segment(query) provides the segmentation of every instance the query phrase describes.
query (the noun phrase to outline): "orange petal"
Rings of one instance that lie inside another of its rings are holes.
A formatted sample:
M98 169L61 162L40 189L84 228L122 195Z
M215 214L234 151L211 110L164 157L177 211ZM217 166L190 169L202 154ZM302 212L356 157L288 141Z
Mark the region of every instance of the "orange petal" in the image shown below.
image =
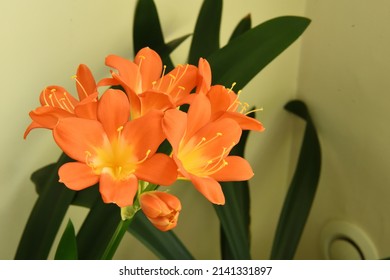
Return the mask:
M198 130L205 125L210 122L211 110L210 103L208 99L205 95L199 94L193 100L188 111L188 115L187 128L186 137L189 137L193 135Z
M142 210L148 218L156 218L161 215L166 215L170 213L171 212L165 203L154 194L154 192L149 192L141 194L140 199L139 199Z
M211 203L220 205L224 205L225 203L225 198L222 189L220 185L215 179L208 177L200 177L192 175L190 179L197 190L207 198Z
M222 118L230 118L234 120L238 123L242 130L250 130L257 131L261 132L265 130L263 124L256 119L252 118L240 113L236 112L225 112L222 116Z
M98 121L77 118L69 118L61 119L53 131L54 138L59 147L69 156L74 159L81 162L85 162L87 152L94 154L96 147L102 147L104 142L109 142L102 126Z
M133 147L136 157L140 160L144 158L148 150L150 150L149 154L154 154L160 144L161 144L165 137L162 130L162 120L163 114L161 111L153 110L144 116L126 123L122 131L123 139L126 139L129 145Z
M153 50L147 47L145 47L138 52L133 61L139 66L139 70L141 74L142 84L142 92L152 88L154 81L158 80L161 74L162 68L162 61L159 55ZM139 93L141 92L136 92Z
M95 120L97 119L97 110L98 106L97 97L97 92L96 92L83 99L81 102L76 105L75 109L75 113L77 117Z
M133 174L125 180L117 180L113 179L109 173L104 172L101 174L100 181L99 190L102 196L103 201L106 203L115 203L120 207L124 207L132 205L136 193L138 188L138 180Z
M225 160L228 164L220 170L217 172L211 175L209 175L215 179L215 180L220 181L243 181L248 180L253 177L254 174L252 169L248 161L241 157L237 156L228 156Z
M126 95L121 90L108 89L102 96L99 102L98 109L98 118L101 122L106 132L110 139L116 138L118 134L118 128L122 127L128 121L130 112L130 107L128 99Z
M147 91L139 95L141 103L141 114L144 115L153 109L158 110L164 111L171 108L175 108L175 107L171 100L169 96L164 93L151 91Z
M154 219L152 218L148 218L153 225L158 229L161 231L165 231L164 232L172 229L176 227L178 219L179 213L178 211L175 216L175 217L169 219L166 217L159 217Z
M172 109L166 111L163 118L162 124L164 132L174 151L178 152L180 142L183 137L187 127L187 114L183 112L176 109Z
M27 128L24 133L23 138L26 139L26 138L32 129L39 128L45 128L45 127L33 121Z
M169 193L160 191L154 191L155 195L159 197L168 207L175 210L176 211L180 211L182 207L181 206L180 200L175 196Z
M68 188L77 191L81 190L94 185L99 182L99 176L95 174L91 168L87 165L83 163L77 162L69 162L71 163L66 163L60 167L58 172L60 178L60 182L64 183Z
M209 99L211 104L211 108L213 116L213 118L215 114L221 114L226 111L227 111L231 103L229 94L226 92L228 91L225 87L220 85L216 85L211 87L207 94L207 96Z
M207 60L203 58L200 58L198 64L198 81L196 93L199 93L206 94L210 88L212 76L210 66Z
M135 173L138 178L145 181L155 184L161 185L168 186L172 184L176 181L177 177L177 167L172 158L171 158L164 154L157 153L142 163L137 166Z
M71 113L67 111L61 109L57 107L43 106L44 107L39 107L29 113L31 119L43 127L50 129L53 129L57 124L59 120L63 118L74 117L74 114Z
M76 86L79 98L79 100L82 100L90 95L96 91L96 83L91 71L90 70L87 65L83 64L80 64L77 70L76 74L78 82L76 82Z
M183 146L181 151L185 153L189 150L191 150L202 141L202 138L205 138L207 144L202 145L197 148L202 153L209 158L218 157L218 155L222 154L224 147L228 153L233 146L239 142L242 132L242 131L238 124L234 121L230 119L221 119L208 124L203 127Z
M106 57L105 62L106 65L117 70L118 70L119 75L118 75L114 77L119 78L119 80L127 85L132 88L135 89L136 85L136 81L137 82L135 78L137 75L138 70L138 66L134 63L126 59L116 55L110 55Z

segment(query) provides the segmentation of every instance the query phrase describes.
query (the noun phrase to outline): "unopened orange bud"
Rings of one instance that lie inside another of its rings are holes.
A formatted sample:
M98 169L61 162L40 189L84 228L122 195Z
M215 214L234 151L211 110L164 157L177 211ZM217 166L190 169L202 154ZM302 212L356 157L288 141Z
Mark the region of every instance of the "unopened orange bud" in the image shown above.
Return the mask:
M142 211L155 227L162 231L167 231L172 229L176 226L181 206L180 200L175 196L166 192L154 191L142 193L139 199Z

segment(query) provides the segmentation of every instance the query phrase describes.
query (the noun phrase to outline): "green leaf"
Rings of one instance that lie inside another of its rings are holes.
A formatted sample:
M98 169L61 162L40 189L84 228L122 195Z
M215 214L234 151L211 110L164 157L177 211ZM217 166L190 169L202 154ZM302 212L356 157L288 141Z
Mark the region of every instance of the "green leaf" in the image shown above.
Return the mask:
M51 168L40 169L38 173L32 174L31 178L34 183L42 184L42 187L36 187L41 192L30 214L16 252L15 259L47 259L49 253L53 242L67 210L74 197L75 192L67 188L61 183L58 182L58 168L65 163L71 161L66 155L62 154L55 166L54 173ZM46 181L42 179L47 177Z
M92 260L101 259L121 219L120 212L120 208L114 204L107 204L103 202L100 195L99 195L89 212L82 225L76 237L79 254L79 259L83 259Z
M163 232L154 227L146 217L141 210L135 216L133 220L128 229L128 231L132 234L154 253L158 258L163 259L181 259L185 260L190 259L194 259L193 257L187 249L177 237L173 231Z
M255 27L233 40L227 45L221 49L212 53L207 59L210 63L213 74L213 84L221 84L229 87L236 81L235 89L241 89L258 73L289 46L300 36L310 23L309 19L303 17L291 16L284 16L272 19L261 24Z
M271 259L293 259L297 247L305 225L315 196L320 175L321 165L321 150L319 140L313 123L306 106L302 101L295 100L285 104L285 109L300 117L306 121L306 127L298 161L294 175L287 194L279 220L272 249Z
M250 222L250 198L248 181L243 181L241 182L221 182L221 184L226 201L224 206L214 205L215 210L221 223L221 253L222 259L251 259L250 248L250 234L249 230ZM240 141L232 150L230 154L244 157L246 143L249 133L249 131L243 131ZM254 112L248 115L254 118L255 116Z
M164 65L166 65L168 71L173 69L173 64L171 60L169 55L172 50L172 47L168 47L165 43L159 18L157 9L153 0L138 0L136 8L134 17L133 30L133 36L134 52L136 53L144 47L149 47L158 53L162 59ZM177 47L180 44L176 44Z
M223 0L204 0L200 11L197 20L194 31L189 53L188 63L195 65L197 65L200 57L208 57L210 54L219 49L219 42L222 10Z
M74 227L72 222L69 220L65 230L61 238L56 251L55 256L55 260L76 260L78 259L77 252L77 246Z
M241 35L247 31L251 29L251 17L249 13L248 15L243 18L237 25L230 37L229 42Z
M166 45L168 49L169 54L170 53L176 49L182 43L189 37L193 34L187 34L183 36L182 36L167 43Z

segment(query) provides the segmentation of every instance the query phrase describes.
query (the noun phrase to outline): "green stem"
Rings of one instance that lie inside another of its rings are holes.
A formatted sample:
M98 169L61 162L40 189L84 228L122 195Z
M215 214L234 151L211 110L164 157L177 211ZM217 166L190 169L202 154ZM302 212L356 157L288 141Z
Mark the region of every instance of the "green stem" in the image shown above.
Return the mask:
M117 228L108 245L105 251L102 256L102 260L111 260L113 257L120 243L130 224L134 217L134 215L132 218L125 220L121 220L117 227Z

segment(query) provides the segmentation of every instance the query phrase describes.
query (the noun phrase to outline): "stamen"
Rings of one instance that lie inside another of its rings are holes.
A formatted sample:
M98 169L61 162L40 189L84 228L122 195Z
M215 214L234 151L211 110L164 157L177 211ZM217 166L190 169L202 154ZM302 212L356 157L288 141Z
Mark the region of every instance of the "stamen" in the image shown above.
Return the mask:
M163 69L159 83L157 89L159 90L161 86L164 75L165 77L166 65L165 66L164 64Z
M204 137L202 137L200 142L192 149L193 151L198 149L202 146L206 145L212 141L223 135L222 133L218 132L217 131L216 135L208 140Z
M51 102L52 107L56 107L54 104L54 102L52 96L54 94L49 94L49 98Z
M121 133L124 127L122 126L121 126L117 128L118 136L119 139L121 137Z
M73 109L75 108L71 101L70 100L66 92L64 92L64 96L65 98L71 106L72 110Z
M233 83L232 84L232 85L228 91L229 94L233 89L236 84L236 82L235 82Z
M174 86L174 81L176 80L176 76L172 75L174 74L169 74L169 76L171 79L168 86L168 92L171 88L173 84Z
M135 163L138 164L142 163L148 159L149 155L151 152L151 151L152 150L148 149L144 158L141 160Z
M93 169L95 169L95 167L93 163L90 159L90 158L92 155L89 151L85 151L86 156L85 157L85 162L87 165L88 166L92 168Z
M61 101L60 106L61 108L66 110L67 111L72 113L71 109L67 106L65 102L65 98L62 98L58 101Z
M200 146L206 141L206 138L204 137L202 137L200 142L194 147L194 151L195 150Z
M263 111L263 108L258 108L260 109L254 109L249 111L244 114L247 115L248 115L254 112Z
M50 106L46 98L46 88L44 91L43 98L46 106Z
M185 87L181 86L176 87L178 88L178 90L175 96L175 99L179 96L181 92L185 90Z
M186 64L186 66L184 68L183 74L182 72L180 76L179 75L180 71L180 70L183 66L184 65L179 65L177 76L179 76L179 80L184 77L184 76L188 69L189 65L190 64Z
M87 96L88 98L88 94L85 89L81 83L77 78L77 75L74 75L70 78L73 78L76 82L81 88L86 98Z

